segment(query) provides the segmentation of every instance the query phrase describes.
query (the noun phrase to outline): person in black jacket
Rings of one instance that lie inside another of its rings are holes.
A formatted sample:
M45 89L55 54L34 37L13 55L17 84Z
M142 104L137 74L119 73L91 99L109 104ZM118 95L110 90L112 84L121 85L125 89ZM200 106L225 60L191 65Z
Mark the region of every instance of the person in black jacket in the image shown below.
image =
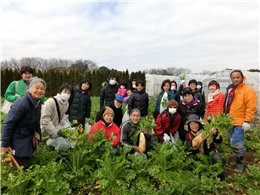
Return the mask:
M110 109L111 107L114 112L114 116L113 121L119 128L122 122L123 114L122 105L123 101L123 97L118 95L115 99L112 104L109 105ZM105 111L105 108L104 108L98 112L96 116L96 120L95 121L97 122L102 119L104 111Z
M178 108L178 111L182 118L181 123L178 130L180 137L181 141L185 141L186 133L187 128L185 128L185 123L187 122L189 114L195 114L202 118L204 117L205 110L202 104L195 98L194 99L194 95L192 91L189 87L187 87L182 90L182 92L183 100L181 100Z
M177 82L174 80L172 80L171 83L171 87L170 92L173 93L173 99L177 101L179 104L180 100L180 96L178 91L177 90Z
M92 84L91 82L87 80L83 80L74 88L73 97L72 95L69 111L69 119L72 123L73 120L77 120L79 124L82 124L84 128L84 126L85 122L88 122L88 118L90 117L91 109L91 101L90 97L89 92L92 88Z
M148 115L148 111L149 101L148 95L145 91L144 84L144 82L140 80L137 80L136 84L136 88L130 96L128 102L128 110L130 114L131 112L131 110L135 108L139 109L141 113L141 117L147 116Z
M15 101L12 105L8 114L3 123L2 129L1 144L1 151L6 152L11 149L14 157L20 166L27 168L31 165L31 160L33 152L36 146L33 141L37 138L38 142L41 138L40 120L41 112L41 103L40 98L45 94L46 86L45 81L39 78L35 78L30 81L28 92L24 95L26 96L21 97Z
M188 86L189 87L190 87L194 95L194 97L202 103L205 109L205 98L204 96L204 101L202 95L200 89L199 91L197 87L198 83L197 80L193 79L189 81Z
M101 89L100 98L100 109L101 111L104 106L106 106L111 105L113 102L115 98L118 88L116 77L112 76L109 78L109 82L107 86L106 87Z

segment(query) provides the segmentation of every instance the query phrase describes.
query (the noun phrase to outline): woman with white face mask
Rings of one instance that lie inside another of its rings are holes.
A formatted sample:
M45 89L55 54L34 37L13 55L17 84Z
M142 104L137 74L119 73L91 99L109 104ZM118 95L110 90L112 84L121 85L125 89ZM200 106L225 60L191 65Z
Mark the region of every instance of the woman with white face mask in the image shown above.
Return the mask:
M108 85L104 88L101 89L100 98L100 109L101 111L103 107L108 105L112 104L115 98L118 88L117 81L115 77L114 76L110 76L112 77L109 77L108 81Z
M52 98L49 98L45 103L42 110L41 119L41 124L42 132L47 132L48 136L49 134L51 138L57 138L58 136L58 132L62 127L69 126L68 117L68 116L64 114L66 113L69 107L69 102L70 96L72 92L72 88L67 84L63 84L59 89L57 95Z
M154 131L158 138L158 141L162 143L162 142L173 141L175 144L179 136L177 131L179 126L181 122L181 116L177 113L178 105L177 101L173 100L172 100L167 103L167 109L165 110L157 117L155 122L156 126L154 129Z

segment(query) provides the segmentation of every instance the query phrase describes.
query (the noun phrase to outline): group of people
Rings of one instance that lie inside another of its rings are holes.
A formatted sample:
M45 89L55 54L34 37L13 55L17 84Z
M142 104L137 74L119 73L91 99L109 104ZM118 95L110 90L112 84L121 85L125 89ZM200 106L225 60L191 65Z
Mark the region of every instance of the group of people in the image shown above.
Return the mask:
M133 153L138 154L145 152L151 148L151 144L150 133L144 129L140 129L138 125L142 117L152 114L156 125L152 131L157 137L159 143L171 141L175 143L180 139L192 154L201 153L208 155L211 151L215 153L212 157L213 162L222 162L217 150L217 144L221 143L222 138L218 136L218 130L215 128L210 129L214 135L212 143L208 149L205 142L198 147L194 147L191 141L203 131L203 121L210 121L213 117L223 113L229 114L233 119L232 123L233 128L229 129L229 135L230 143L236 157L236 165L235 169L240 172L244 170L243 163L243 157L246 150L244 142L244 132L250 129L250 124L253 120L256 109L256 94L254 90L245 84L245 77L240 70L235 70L231 72L230 77L232 83L227 89L226 95L220 91L220 85L217 81L213 80L208 83L208 95L206 99L202 83L193 79L189 81L187 87L185 81L181 81L179 88L176 81L164 80L161 86L161 91L158 95L153 113L148 113L149 99L148 95L145 91L145 83L141 80L133 80L129 89L125 83L118 85L115 77L110 77L107 85L104 85L100 94L100 110L96 116L96 123L91 126L90 130L89 139L93 137L98 130L104 130L107 139L111 139L111 143L114 148L123 147L131 147ZM51 139L61 139L58 133L59 129L63 127L69 126L71 121L77 120L79 124L86 125L90 116L91 106L90 91L92 87L91 81L83 80L73 89L66 83L59 88L57 95L44 102L44 96L46 88L46 82L39 78L32 78L33 70L29 67L22 67L21 71L22 79L18 81L13 81L6 90L5 99L13 103L2 127L2 131L1 146L3 151L11 150L18 163L25 166L30 166L33 150L37 147L33 143L40 140L43 133L47 133ZM141 144L136 143L132 138L137 132L141 132L139 137ZM124 114L122 107L124 102L126 106L126 111ZM145 142L145 149L141 146ZM18 90L16 86L18 82Z

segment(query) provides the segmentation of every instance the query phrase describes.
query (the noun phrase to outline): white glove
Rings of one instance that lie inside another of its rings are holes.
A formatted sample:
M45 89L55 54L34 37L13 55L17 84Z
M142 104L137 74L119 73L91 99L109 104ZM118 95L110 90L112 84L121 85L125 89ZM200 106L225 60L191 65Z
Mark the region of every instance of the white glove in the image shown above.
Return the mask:
M244 122L242 126L242 128L244 131L245 132L249 130L250 128L250 123L246 122Z
M167 133L164 133L163 138L165 142L170 141L171 138L170 137Z
M58 131L55 132L50 135L50 137L53 139L58 138L59 137L58 132Z

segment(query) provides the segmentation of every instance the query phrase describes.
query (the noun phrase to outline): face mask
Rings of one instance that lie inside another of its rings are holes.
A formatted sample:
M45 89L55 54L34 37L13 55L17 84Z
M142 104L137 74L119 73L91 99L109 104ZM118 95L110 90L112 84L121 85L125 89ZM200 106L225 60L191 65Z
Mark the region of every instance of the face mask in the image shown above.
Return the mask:
M116 83L116 81L112 79L110 80L109 81L110 86L111 85L115 85Z
M134 84L133 83L132 88L136 88L136 85Z
M177 109L175 108L169 108L169 113L173 114L176 113Z
M175 86L171 86L171 90L175 90L177 88Z
M62 92L60 95L61 99L64 101L68 101L70 97L70 94L69 94Z
M197 89L201 89L202 88L201 85L197 85Z

